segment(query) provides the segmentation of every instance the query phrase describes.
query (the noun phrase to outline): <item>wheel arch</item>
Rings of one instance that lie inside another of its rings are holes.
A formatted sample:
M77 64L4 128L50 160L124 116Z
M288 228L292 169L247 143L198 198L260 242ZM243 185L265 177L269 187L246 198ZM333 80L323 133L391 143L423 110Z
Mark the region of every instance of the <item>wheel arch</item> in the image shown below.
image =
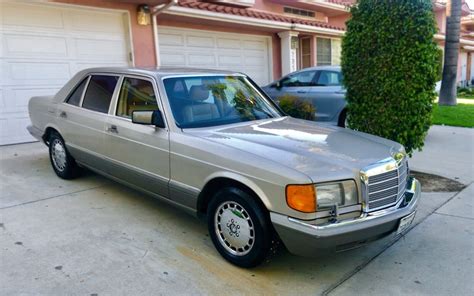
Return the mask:
M251 180L246 177L233 173L226 172L221 174L215 174L211 176L206 180L205 185L201 191L198 196L197 205L197 212L198 216L205 216L209 203L216 192L220 189L226 187L235 187L240 189L253 196L261 206L265 209L270 209L270 203L268 198L260 188Z
M42 138L45 144L48 145L49 145L49 138L52 132L56 132L57 133L62 137L61 133L58 127L53 125L47 125L43 134Z

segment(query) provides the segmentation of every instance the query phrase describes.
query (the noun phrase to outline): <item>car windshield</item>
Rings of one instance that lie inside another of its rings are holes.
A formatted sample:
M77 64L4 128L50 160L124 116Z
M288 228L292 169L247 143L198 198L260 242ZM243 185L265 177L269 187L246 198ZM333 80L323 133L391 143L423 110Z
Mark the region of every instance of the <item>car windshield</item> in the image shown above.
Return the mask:
M178 126L182 128L189 128L215 126L226 124L272 118L283 116L279 110L266 98L261 95L247 78L243 76L187 76L185 77L179 77L167 78L163 80L168 99L170 103L173 115Z

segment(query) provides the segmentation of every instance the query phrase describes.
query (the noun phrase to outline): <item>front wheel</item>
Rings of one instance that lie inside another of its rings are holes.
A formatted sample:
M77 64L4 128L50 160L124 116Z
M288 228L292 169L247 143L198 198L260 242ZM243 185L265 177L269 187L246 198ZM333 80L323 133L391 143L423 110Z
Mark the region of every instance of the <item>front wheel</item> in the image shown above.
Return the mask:
M208 227L211 238L216 248L225 259L234 264L241 267L253 267L258 265L264 261L270 253L274 240L273 228L265 209L256 201L254 197L237 188L225 188L216 193L209 205L207 213Z

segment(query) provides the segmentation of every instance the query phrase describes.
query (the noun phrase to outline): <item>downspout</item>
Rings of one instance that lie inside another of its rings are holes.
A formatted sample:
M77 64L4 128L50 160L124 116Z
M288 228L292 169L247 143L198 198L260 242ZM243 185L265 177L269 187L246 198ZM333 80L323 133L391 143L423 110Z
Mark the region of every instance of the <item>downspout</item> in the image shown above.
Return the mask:
M156 66L159 67L159 47L157 35L158 31L156 16L165 11L172 6L176 5L178 2L178 0L171 0L166 4L161 4L153 7L152 10L152 29L153 37L154 41L155 51Z

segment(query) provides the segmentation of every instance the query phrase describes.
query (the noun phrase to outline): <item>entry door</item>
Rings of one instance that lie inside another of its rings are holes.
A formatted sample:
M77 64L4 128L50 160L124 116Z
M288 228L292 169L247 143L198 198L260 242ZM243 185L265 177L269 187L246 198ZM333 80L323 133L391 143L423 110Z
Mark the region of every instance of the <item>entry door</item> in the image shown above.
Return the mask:
M132 111L140 111L163 110L157 97L158 93L154 82L151 78L126 76L122 79L120 91L106 123L105 130L106 134L105 139L106 151L105 156L108 161L109 173L136 186L163 197L168 197L168 184L170 176L169 159L169 132L167 128L158 128L154 126L135 124L131 121Z
M311 67L311 37L302 37L300 40L300 69Z

